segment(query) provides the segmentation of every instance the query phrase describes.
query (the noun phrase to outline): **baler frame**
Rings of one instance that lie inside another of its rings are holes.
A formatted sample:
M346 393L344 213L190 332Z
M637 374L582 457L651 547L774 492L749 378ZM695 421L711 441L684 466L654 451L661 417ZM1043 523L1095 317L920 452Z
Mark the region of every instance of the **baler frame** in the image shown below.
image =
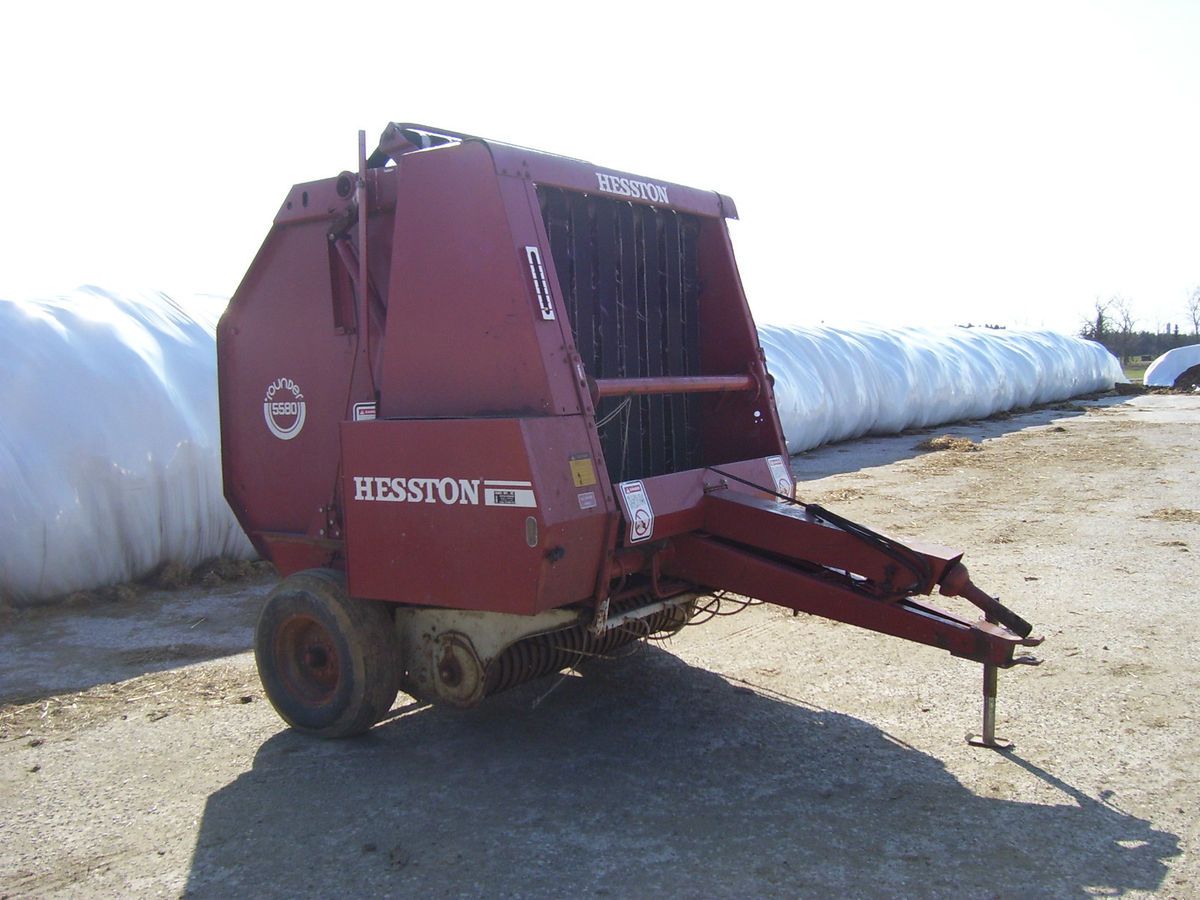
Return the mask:
M1039 643L1027 623L971 583L958 551L895 540L812 505L798 504L766 363L741 286L725 221L737 212L727 197L443 130L392 122L371 155L360 131L358 172L294 187L218 329L226 497L256 546L286 576L265 609L255 648L271 700L291 725L317 734L342 735L369 728L390 686L459 706L631 639L679 630L696 610L696 598L724 590L933 646L984 664L984 746L995 747L995 690L997 669L1031 661L1013 650ZM968 599L985 613L982 621L968 621L916 598L935 591ZM263 348L279 318L286 318L297 347ZM390 671L383 689L361 683L367 671ZM259 412L252 386L269 384Z

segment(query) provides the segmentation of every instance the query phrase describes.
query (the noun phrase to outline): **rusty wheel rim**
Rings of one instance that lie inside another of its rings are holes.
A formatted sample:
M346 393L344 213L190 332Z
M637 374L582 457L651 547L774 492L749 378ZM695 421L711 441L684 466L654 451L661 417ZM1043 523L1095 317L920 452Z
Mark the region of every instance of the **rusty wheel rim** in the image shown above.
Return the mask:
M275 656L279 663L279 671L287 691L302 701L314 705L319 705L330 701L336 693L340 679L339 657L333 636L323 624L311 616L295 615L284 622L277 632L275 642Z

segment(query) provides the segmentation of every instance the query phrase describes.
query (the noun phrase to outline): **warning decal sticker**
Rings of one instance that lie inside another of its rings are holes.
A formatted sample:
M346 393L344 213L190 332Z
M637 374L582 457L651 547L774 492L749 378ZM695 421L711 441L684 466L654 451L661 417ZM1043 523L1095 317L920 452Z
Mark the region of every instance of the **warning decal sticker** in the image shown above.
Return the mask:
M780 456L767 457L767 462L774 485L774 491L790 498L794 496L794 487L791 476L786 465Z
M537 506L531 482L527 481L499 481L485 480L483 484L484 496L484 505L489 506L504 506L528 508L533 508Z
M619 484L619 494L629 526L628 541L632 543L648 540L653 535L654 525L654 514L642 481L632 481Z
M589 453L572 455L569 460L570 469L572 473L573 482L576 487L587 487L597 483L594 466Z

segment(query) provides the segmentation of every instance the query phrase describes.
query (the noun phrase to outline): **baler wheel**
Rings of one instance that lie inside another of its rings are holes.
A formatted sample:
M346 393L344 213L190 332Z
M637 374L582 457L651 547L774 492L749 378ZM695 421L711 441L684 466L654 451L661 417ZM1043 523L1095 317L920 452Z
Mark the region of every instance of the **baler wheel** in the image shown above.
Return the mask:
M282 718L296 730L322 737L348 737L366 732L389 711L398 692L400 676L399 653L393 622L385 603L348 598L343 574L332 570L312 569L290 575L270 593L257 623L255 638L255 654L259 675L270 702Z

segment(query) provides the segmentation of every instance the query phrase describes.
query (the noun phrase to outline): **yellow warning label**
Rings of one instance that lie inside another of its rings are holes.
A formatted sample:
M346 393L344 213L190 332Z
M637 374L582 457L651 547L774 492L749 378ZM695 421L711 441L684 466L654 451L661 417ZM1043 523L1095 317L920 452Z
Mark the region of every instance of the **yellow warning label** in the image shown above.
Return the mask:
M593 462L591 456L586 454L572 456L569 461L573 480L575 487L584 487L593 485L597 483Z

